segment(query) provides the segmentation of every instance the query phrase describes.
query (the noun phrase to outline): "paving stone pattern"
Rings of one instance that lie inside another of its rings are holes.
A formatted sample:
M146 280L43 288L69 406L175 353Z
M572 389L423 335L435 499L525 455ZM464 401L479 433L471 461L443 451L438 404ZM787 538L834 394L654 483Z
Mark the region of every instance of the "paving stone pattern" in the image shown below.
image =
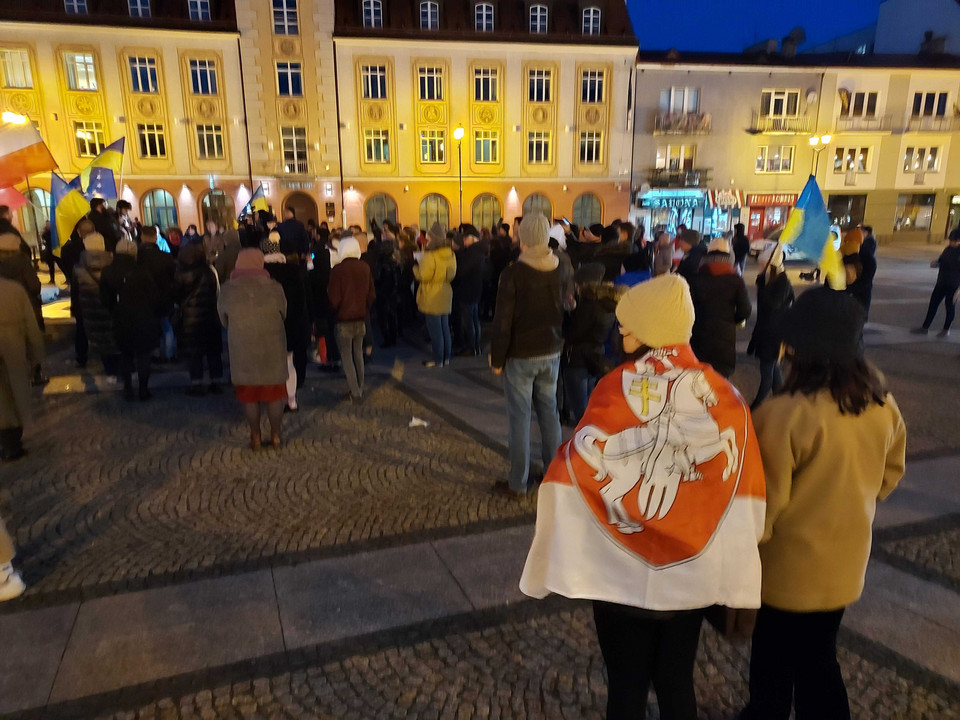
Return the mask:
M603 664L596 644L590 606L580 605L573 609L468 632L452 634L288 672L214 686L191 694L159 698L155 702L96 717L102 720L185 720L311 718L346 720L553 720L600 720L604 715L606 694ZM855 720L952 720L960 717L960 704L955 693L949 699L910 682L894 669L868 661L851 650L842 649L840 659L849 690ZM747 645L731 645L705 627L695 676L701 719L726 720L734 718L747 699ZM652 703L646 718L660 717Z
M919 574L936 579L960 591L960 527L949 530L886 542L879 545L883 551L921 570Z
M304 394L301 413L284 415L285 448L253 452L246 447L248 436L236 400L230 395L191 400L178 391L158 392L152 404L126 403L116 393L51 397L29 436L30 456L5 468L0 483L0 508L19 545L30 595L71 592L93 595L211 574L221 568L261 566L282 555L302 559L305 553L386 538L401 541L404 534L530 516L535 500L513 501L493 496L492 481L506 475L507 460L416 404L394 384L387 382L374 388L361 406L343 402L338 382L312 387ZM407 428L413 415L430 420L429 427Z

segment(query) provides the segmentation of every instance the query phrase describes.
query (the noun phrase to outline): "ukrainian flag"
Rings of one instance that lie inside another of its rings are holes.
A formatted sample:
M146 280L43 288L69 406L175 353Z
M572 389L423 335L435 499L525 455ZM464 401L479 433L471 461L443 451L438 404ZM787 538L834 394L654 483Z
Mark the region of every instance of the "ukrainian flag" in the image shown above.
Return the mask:
M51 224L51 248L55 254L59 254L59 248L70 236L79 220L85 216L90 210L89 201L77 190L56 174L51 173L51 205L53 209L54 220Z
M121 138L105 148L80 174L80 182L82 191L89 197L101 197L115 200L118 196L116 181L122 174L122 169L125 146L125 138Z
M267 211L269 210L263 186L261 182L257 189L251 198L249 204L251 212L260 210Z
M815 178L811 175L799 197L793 210L779 238L780 243L792 245L794 252L812 260L819 259L821 271L825 273L833 289L845 289L845 275L839 253L834 247L830 234L831 223L822 195Z

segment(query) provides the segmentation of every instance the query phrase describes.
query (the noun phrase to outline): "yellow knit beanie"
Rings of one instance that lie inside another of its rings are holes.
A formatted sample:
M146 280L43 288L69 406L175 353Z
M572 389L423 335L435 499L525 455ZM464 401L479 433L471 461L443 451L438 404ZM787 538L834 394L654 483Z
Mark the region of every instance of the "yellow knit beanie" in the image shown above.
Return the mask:
M621 325L645 345L652 348L686 344L690 341L695 314L687 280L678 275L668 274L638 284L629 289L620 300L616 309L616 315Z

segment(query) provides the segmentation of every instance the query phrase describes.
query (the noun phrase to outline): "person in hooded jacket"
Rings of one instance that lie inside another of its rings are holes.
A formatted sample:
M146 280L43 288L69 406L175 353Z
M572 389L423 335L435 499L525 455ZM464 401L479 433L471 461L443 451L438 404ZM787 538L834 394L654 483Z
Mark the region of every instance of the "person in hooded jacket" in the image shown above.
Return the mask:
M723 238L717 238L711 243L703 263L690 286L696 314L691 343L694 352L699 360L712 366L727 379L733 374L736 363L736 328L748 319L752 312L752 306L745 283L736 270L728 241Z
M794 291L784 267L784 258L782 245L778 243L763 252L757 260L761 270L756 280L757 292L757 311L756 322L748 348L748 353L756 356L759 361L761 378L757 393L751 405L751 410L756 409L772 391L778 393L783 384L780 362L780 351L782 339L782 321L785 313L795 300Z
M178 262L172 288L172 295L179 308L179 324L181 353L187 360L191 383L186 393L194 397L204 395L204 358L207 365L210 380L209 391L214 394L222 393L221 382L224 370L222 355L222 331L217 308L219 287L215 273L206 261L201 243L192 243L183 247L178 257Z
M745 227L741 222L734 225L734 235L732 239L731 245L734 256L734 263L742 276L745 269L746 260L750 252L750 242L745 233Z
M450 241L441 225L435 222L428 233L428 242L420 262L414 268L414 276L420 283L417 294L417 302L419 310L425 317L432 346L432 359L424 361L424 366L430 368L448 365L452 356L452 340L450 326L450 318L453 296L452 284L457 272L456 260Z
M349 391L349 397L352 402L362 401L364 386L364 364L363 341L370 310L376 298L376 293L372 274L368 264L361 259L360 243L352 236L341 237L338 247L338 263L331 269L328 290L329 301L334 315L336 339Z
M73 309L78 315L78 323L82 322L89 347L101 357L104 371L108 376L117 377L120 371L120 352L117 347L112 314L102 300L100 289L101 279L103 270L110 265L113 259L113 254L105 250L104 238L96 231L83 236L83 249L73 269L72 293L76 293L76 304ZM75 300L71 296L71 304Z

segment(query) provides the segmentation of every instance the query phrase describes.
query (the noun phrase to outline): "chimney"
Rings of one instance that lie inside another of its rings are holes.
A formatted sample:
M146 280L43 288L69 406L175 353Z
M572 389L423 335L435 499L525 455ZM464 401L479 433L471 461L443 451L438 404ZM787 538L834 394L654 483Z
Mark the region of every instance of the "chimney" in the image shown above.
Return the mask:
M806 41L805 30L801 27L797 26L785 37L781 40L781 55L786 58L793 58L796 56L798 47Z
M923 55L936 54L941 54L945 52L945 46L946 36L935 36L933 30L928 30L924 32L924 38L920 46L919 54Z

